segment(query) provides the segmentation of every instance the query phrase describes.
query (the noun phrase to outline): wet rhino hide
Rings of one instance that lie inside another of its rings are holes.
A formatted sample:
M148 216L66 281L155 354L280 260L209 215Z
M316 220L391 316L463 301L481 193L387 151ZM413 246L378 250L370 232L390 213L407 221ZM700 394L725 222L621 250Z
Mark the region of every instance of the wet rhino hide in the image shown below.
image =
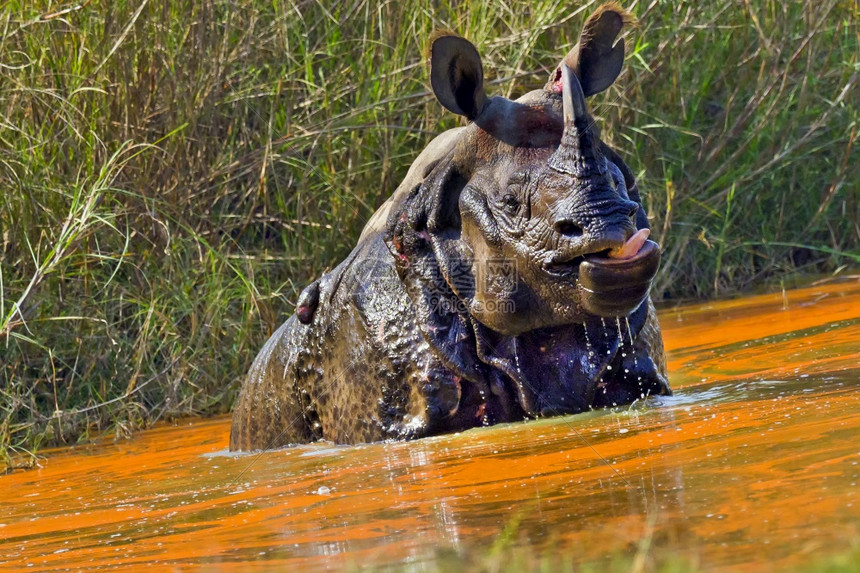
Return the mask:
M493 424L628 403L654 394L669 394L661 336L647 290L659 264L659 247L648 239L648 225L633 175L618 155L602 142L584 98L608 88L620 73L625 46L617 37L630 16L610 3L588 18L578 44L561 62L545 87L513 101L484 93L482 61L473 44L453 34L436 34L430 41L430 71L432 90L443 107L470 120L469 125L440 134L418 157L394 195L371 217L350 257L301 292L295 314L275 332L258 355L244 383L234 412L230 448L248 450L323 439L344 443L411 438Z

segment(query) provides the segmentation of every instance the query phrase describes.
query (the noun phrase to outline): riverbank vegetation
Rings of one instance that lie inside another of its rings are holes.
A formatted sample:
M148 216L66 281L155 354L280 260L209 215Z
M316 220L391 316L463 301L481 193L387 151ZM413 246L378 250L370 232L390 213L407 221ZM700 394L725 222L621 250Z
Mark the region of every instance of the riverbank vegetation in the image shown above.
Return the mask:
M111 427L119 435L165 417L228 412L242 376L262 342L291 311L299 289L347 254L372 211L394 190L412 160L433 135L460 122L430 96L422 52L434 28L456 29L481 48L490 93L515 96L542 85L555 64L576 40L581 23L597 4L539 0L515 3L344 0L335 2L119 0L9 1L0 11L0 453L27 452L44 445L70 443ZM633 2L640 25L628 34L627 69L614 87L591 102L605 135L638 174L655 235L664 247L664 263L654 292L656 299L724 296L803 273L835 273L860 261L860 214L858 183L858 4L843 0L808 3L719 0L712 2Z

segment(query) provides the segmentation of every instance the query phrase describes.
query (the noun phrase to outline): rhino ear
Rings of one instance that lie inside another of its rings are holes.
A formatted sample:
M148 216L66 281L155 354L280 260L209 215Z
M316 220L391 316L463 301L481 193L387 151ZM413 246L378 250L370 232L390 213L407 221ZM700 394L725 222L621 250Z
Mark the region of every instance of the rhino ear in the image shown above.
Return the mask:
M585 21L579 42L567 55L563 61L577 73L585 96L590 96L605 90L616 80L621 71L625 55L624 41L618 41L618 36L625 25L636 23L633 15L623 9L614 1L602 6ZM560 77L560 65L547 87L556 85Z
M437 32L432 36L429 50L430 60L430 76L432 89L439 102L448 110L473 120L482 112L486 99L483 84L483 75L481 59L475 47L468 41L449 32Z

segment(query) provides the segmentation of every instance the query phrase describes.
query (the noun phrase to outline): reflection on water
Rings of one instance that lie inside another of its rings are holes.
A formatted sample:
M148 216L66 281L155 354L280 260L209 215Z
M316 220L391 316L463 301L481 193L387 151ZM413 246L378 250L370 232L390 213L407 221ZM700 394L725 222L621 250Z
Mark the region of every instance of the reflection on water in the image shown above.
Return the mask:
M447 553L484 555L502 535L536 555L564 553L583 563L636 553L644 539L651 551L671 549L705 569L780 570L841 550L860 539L860 391L860 284L841 284L664 312L662 319L676 395L615 410L475 430L411 442L340 447L318 444L264 453L236 455L227 453L228 419L200 421L150 430L127 442L52 452L38 470L0 476L0 569L50 570L121 566L201 566L206 569L337 568L349 565L433 565Z

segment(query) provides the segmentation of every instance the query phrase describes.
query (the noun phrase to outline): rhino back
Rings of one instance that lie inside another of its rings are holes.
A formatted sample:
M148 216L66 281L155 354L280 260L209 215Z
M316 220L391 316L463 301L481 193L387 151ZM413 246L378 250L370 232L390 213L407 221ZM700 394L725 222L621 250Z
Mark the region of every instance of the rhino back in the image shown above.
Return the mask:
M368 221L363 229L359 239L359 243L372 236L383 232L385 228L387 219L392 209L401 203L410 190L423 181L430 170L440 160L452 152L456 141L462 134L465 128L459 127L445 131L436 136L418 156L410 167L404 179L398 186L390 198L383 203L374 213Z
M310 324L301 324L294 315L271 337L255 359L236 406L231 434L231 448L244 450L270 448L295 443L304 443L323 438L340 444L424 436L433 422L434 413L444 416L457 407L459 396L459 383L435 356L418 328L413 306L395 270L392 258L379 234L367 235L342 265L320 278L320 303Z
M288 443L308 442L312 440L312 434L303 414L303 406L293 378L287 376L297 362L308 330L293 316L288 320L270 337L256 357L243 384L233 415L230 438L230 450L254 450L272 448Z

